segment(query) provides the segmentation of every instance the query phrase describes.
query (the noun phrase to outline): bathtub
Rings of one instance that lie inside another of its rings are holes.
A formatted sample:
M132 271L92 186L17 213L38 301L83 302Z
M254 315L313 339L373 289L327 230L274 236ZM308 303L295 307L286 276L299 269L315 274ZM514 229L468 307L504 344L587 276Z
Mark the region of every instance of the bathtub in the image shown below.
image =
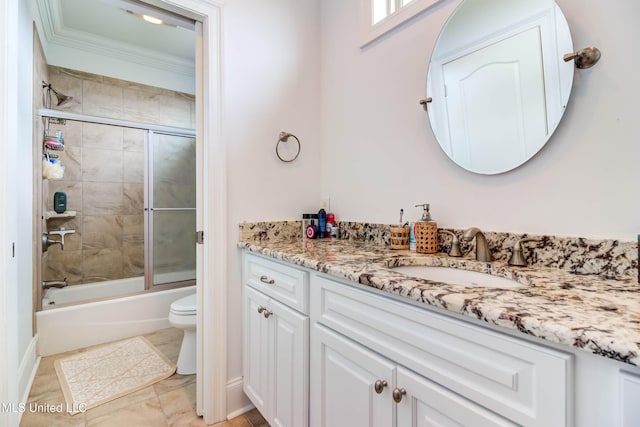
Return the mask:
M106 281L90 284L74 285L63 288L51 288L43 290L42 305L43 310L54 308L58 305L109 297L144 291L144 276L130 278Z
M172 302L184 296L195 293L195 286L185 287L145 293L118 298L65 306L57 305L90 298L103 298L111 296L116 288L121 292L129 293L144 290L143 278L132 278L86 285L71 286L61 289L47 289L43 296L43 310L36 313L39 356L46 356L98 344L143 334L170 327L168 320L169 309ZM55 305L48 304L55 301Z

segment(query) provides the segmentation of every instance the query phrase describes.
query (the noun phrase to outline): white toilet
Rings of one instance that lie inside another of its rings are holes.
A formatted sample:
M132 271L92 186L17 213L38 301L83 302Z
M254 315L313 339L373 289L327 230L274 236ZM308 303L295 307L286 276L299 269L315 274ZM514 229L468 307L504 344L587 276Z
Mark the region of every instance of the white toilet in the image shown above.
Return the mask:
M169 322L173 327L185 330L177 364L177 373L181 375L188 375L196 373L196 294L194 293L173 302L170 307Z

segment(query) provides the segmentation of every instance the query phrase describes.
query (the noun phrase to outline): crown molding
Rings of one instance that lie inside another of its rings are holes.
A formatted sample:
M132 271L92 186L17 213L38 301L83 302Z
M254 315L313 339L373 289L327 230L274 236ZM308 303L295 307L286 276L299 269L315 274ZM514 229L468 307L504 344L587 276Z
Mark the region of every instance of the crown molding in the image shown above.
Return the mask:
M147 67L190 77L195 76L195 66L194 62L173 55L167 54L126 43L119 42L96 35L66 27L61 12L61 0L36 0L37 10L45 49L52 45L56 45L78 51L85 52L105 57L142 65Z

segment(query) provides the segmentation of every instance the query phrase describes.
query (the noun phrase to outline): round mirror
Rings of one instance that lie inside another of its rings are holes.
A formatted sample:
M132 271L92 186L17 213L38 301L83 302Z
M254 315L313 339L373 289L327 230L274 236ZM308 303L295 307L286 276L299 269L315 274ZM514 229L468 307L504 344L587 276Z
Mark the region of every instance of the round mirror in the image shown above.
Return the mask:
M565 110L571 90L574 68L573 62L563 62L563 55L574 51L567 21L554 0L464 0L456 9L443 28L433 51L427 79L427 95L432 101L426 104L432 129L441 147L452 161L465 169L480 174L499 174L520 166L536 154L548 140L556 128Z

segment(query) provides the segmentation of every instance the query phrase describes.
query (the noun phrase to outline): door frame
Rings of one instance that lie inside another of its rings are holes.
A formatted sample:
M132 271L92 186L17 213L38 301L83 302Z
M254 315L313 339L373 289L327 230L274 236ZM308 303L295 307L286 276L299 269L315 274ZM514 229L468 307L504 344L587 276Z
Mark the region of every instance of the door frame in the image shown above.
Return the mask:
M204 232L204 243L197 245L196 263L197 325L197 372L196 385L197 403L196 412L203 417L206 425L225 420L227 413L227 259L226 250L227 238L226 225L227 221L226 188L226 148L223 142L221 129L222 87L222 10L224 2L220 0L143 0L144 2L196 20L196 145L197 229Z

